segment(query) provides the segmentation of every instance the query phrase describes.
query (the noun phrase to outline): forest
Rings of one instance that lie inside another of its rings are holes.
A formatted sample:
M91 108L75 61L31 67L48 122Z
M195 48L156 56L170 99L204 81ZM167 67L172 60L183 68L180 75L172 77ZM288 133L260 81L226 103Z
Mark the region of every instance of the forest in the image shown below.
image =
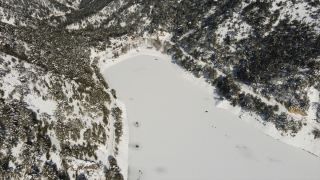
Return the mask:
M318 0L307 0L273 1L259 0L255 1L225 0L214 1L210 0L171 1L155 0L78 0L46 0L44 4L36 0L23 1L17 0L2 0L0 4L1 11L0 34L0 75L1 79L0 108L0 171L6 179L16 179L30 177L35 179L43 177L49 179L86 179L96 168L101 170L106 166L111 167L104 173L105 179L124 179L114 157L108 157L108 164L102 164L96 152L99 146L107 146L111 128L114 132L116 145L121 142L122 130L122 110L113 103L117 97L116 90L109 86L100 72L99 59L90 59L91 51L111 51L119 49L114 58L137 46L125 42L119 45L110 41L130 37L134 39L147 38L154 48L170 55L175 63L198 78L202 77L215 88L222 100L229 101L232 106L240 106L244 110L258 115L266 122L272 123L280 131L294 135L307 125L305 121L293 119L290 113L300 115L302 120L307 115L310 104L308 89L312 87L320 91L320 39L319 32L320 4ZM32 108L32 104L25 103L25 98L31 95L45 101L53 101L56 105L56 109L52 115ZM71 168L72 163L78 160L95 164L90 166L87 175ZM18 84L9 90L9 79L14 72L19 77ZM315 123L320 127L320 103L314 104L317 110ZM59 162L51 161L54 153L66 159ZM168 33L170 38L165 41L159 41L160 33ZM320 130L316 128L311 132L315 139L320 137ZM297 9L308 12L305 18L300 17ZM252 93L244 92L243 86L248 86ZM54 145L53 138L57 139L59 143ZM17 154L11 152L19 147ZM13 56L9 60L5 60L7 56ZM286 112L280 110L285 107Z

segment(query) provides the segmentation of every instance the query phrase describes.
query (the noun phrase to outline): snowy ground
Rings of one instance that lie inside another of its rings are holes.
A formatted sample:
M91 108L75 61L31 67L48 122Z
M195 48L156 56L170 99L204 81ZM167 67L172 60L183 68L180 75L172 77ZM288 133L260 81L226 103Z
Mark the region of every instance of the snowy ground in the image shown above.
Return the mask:
M204 83L198 82L169 61L171 60L158 52L147 50L139 50L139 52L132 51L116 60L109 60L104 67L104 75L111 88L116 89L119 99L126 104L121 106L126 111L129 130L129 138L128 179L132 180L139 179L257 179L320 179L320 158L298 148L283 143L266 135L257 129L252 127L252 121L239 119L240 108L225 110L226 106L224 102L217 102L214 98L211 87L207 87ZM122 170L127 169L122 161Z

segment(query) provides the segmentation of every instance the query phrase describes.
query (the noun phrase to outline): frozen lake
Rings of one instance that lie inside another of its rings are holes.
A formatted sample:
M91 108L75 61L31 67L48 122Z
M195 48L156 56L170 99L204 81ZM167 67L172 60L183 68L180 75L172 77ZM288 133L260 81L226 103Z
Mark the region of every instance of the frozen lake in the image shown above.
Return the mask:
M262 133L240 119L235 115L226 110L215 107L215 101L212 93L207 92L181 76L181 72L176 70L170 60L155 56L145 55L139 55L118 63L106 69L103 73L110 87L116 89L118 97L125 102L129 127L129 165L128 180L177 179L298 179L320 179L320 158L302 150L285 144Z

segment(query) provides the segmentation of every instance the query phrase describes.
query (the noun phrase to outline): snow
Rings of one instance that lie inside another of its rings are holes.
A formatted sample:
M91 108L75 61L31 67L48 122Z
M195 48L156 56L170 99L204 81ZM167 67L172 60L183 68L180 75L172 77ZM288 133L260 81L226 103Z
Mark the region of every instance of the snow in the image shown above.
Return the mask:
M37 110L38 108L41 112L45 112L49 114L49 115L53 115L53 114L56 109L57 103L55 101L51 100L46 100L46 101L41 98L42 97L27 96L26 98L25 96L25 101L29 103L32 108L33 109Z
M9 24L15 26L15 25L14 22L15 24L15 19L12 17L9 18L9 19L5 16L3 7L0 7L0 20L1 22Z
M81 0L78 0L68 1L68 3L64 0L57 0L58 2L65 5L65 6L70 7L74 9L78 9L79 3L80 5Z
M313 87L311 87L308 92L308 96L310 101L310 105L311 104L307 114L310 119L316 119L317 117L316 115L317 109L312 106L314 104L319 102L320 100L320 98L319 91Z
M123 134L122 134L120 143L118 145L119 151L116 157L118 166L121 168L121 172L125 180L128 176L127 172L128 172L128 155L129 148L128 150L129 138L129 128L125 103L119 100L118 99L116 104L121 108L123 115L122 114L123 130ZM115 141L111 141L109 142L113 142Z
M83 20L81 20L80 24L78 23L74 23L70 25L67 26L67 30L68 29L76 30L81 28L82 26L83 28L85 27L89 24L91 24L97 27L99 27L95 24L98 24L104 20L108 19L111 15L122 6L123 6L127 3L121 0L119 1L113 1L108 4L109 5L103 8L103 9L92 15L91 15ZM134 5L128 8L130 10L134 10L136 6L137 5ZM78 4L79 6L79 3Z
M197 79L189 75L177 66L171 63L171 59L167 56L152 50L139 49L139 52L132 50L118 59L108 60L101 69L110 87L116 89L120 101L124 103L120 107L126 111L125 115L128 123L129 132L124 128L125 134L129 133L128 172L127 179L240 179L320 179L320 159L312 154L295 147L288 145L268 136L264 133L276 135L280 134L271 123L264 125L258 121L256 117L245 114L242 119L238 118L242 113L240 108L230 106L228 102L215 100L212 87L206 86L202 79ZM307 141L301 142L301 138L297 139L286 137L288 143L312 147L319 147L314 145L317 141ZM120 168L125 172L125 156L120 148L118 158ZM140 127L134 126L137 121ZM306 127L300 131L308 131ZM125 146L125 139L121 147Z

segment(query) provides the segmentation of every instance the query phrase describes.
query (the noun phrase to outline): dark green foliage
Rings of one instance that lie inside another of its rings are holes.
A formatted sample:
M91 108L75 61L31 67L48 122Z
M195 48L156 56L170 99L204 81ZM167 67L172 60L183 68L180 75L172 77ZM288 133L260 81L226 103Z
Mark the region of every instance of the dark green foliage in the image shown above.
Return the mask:
M217 86L219 93L220 94L228 99L230 99L234 96L238 96L239 93L241 89L239 84L236 83L232 76L233 75L228 74L227 76L223 77L220 76L220 77L216 79L216 82L214 82Z
M118 167L116 159L113 157L109 157L109 167L110 167L107 171L105 175L106 176L106 180L122 180L124 179L122 174L120 172L120 168Z
M7 148L11 148L16 146L19 141L25 141L28 139L35 139L34 135L37 131L36 126L38 123L36 115L32 110L28 109L25 107L23 102L16 100L11 101L13 102L8 103L0 102L0 129L5 130L1 132L0 147L4 145L3 141L10 142L10 144L8 144ZM6 133L8 129L9 133L10 131L10 136Z
M120 141L120 139L123 133L123 126L122 122L118 121L119 122L115 122L114 127L115 125L115 136L116 134L115 139L116 143L119 143Z
M320 130L319 129L315 129L311 132L314 134L314 139L320 138Z
M95 152L98 148L98 146L94 144L95 145L91 145L91 143L89 142L86 144L81 144L83 145L77 144L75 144L71 147L70 148L71 154L78 159L84 160L88 158L96 157Z
M320 54L319 47L320 49L319 37L312 32L307 25L297 22L289 23L285 21L281 21L277 27L277 31L273 31L269 35L262 39L251 37L239 43L239 47L245 54L246 59L241 61L238 67L237 76L245 82L250 83L258 82L265 83L280 76L293 76L298 74L299 72L298 68L309 68L308 73L312 73L320 68L319 62L315 60ZM255 48L252 46L257 46L261 46L261 48Z
M241 0L233 0L227 1L224 0L215 2L211 1L207 1L209 7L213 5L217 7L218 7L215 12L205 19L204 18L202 27L207 27L211 30L215 30L218 26L220 24L230 17L231 17L233 12L237 12L237 11L242 8L239 8L241 4Z
M217 74L217 71L212 67L208 66L204 68L204 77L211 81L212 81L216 78Z
M81 173L82 174L77 175L76 180L87 180L87 179L85 175Z
M4 52L4 53L20 58L18 59L28 60L28 57L23 53L17 53L9 44L5 44L5 45L1 47L0 45L0 51Z
M308 1L308 5L315 7L319 7L320 3L320 1L318 0L306 0L307 3Z
M48 153L50 150L52 144L49 135L45 134L41 134L40 132L38 133L37 134L37 142L42 150L44 152Z
M302 127L302 123L300 121L298 122L293 121L288 115L288 114L283 112L275 118L275 124L277 129L286 132L290 130L293 133L297 133Z
M89 90L91 91L86 91L86 92L88 95L89 101L87 102L91 102L89 103L96 105L100 105L101 103L101 105L107 102L109 103L111 102L110 97L110 95L101 87L96 86L94 87L93 88Z
M301 124L292 121L291 117L286 114L275 114L279 109L278 105L271 106L252 94L240 93L241 89L237 81L248 84L250 89L269 100L272 98L288 107L294 107L304 110L310 108L306 88L318 83L320 66L319 60L320 38L312 25L292 20L286 14L282 14L286 19L276 24L287 1L277 2L278 10L270 9L272 2L264 1L218 0L160 1L144 0L134 1L82 0L77 8L74 0L59 1L51 0L41 3L37 0L19 1L0 1L5 18L8 14L15 19L15 26L0 22L0 51L17 57L19 61L0 62L6 68L3 75L9 74L12 67L22 74L28 71L19 63L25 61L40 68L42 73L49 76L49 81L45 80L40 86L31 86L31 92L46 100L59 101L58 108L54 113L54 121L40 113L39 117L22 103L23 97L29 94L27 85L18 86L11 92L6 100L0 99L0 148L7 150L7 154L0 154L0 173L4 179L19 179L23 177L10 177L14 171L32 175L34 179L47 172L47 179L69 179L66 169L69 167L67 157L93 160L97 158L96 152L98 144L106 144L106 131L110 113L114 118L115 141L119 143L122 133L122 111L118 106L110 110L106 107L106 102L111 103L109 88L98 68L98 59L91 61L90 50L122 49L122 53L137 45L123 43L120 47L110 42L122 36L130 34L134 41L152 34L155 39L148 40L158 51L162 46L163 52L171 55L173 61L197 77L203 76L207 82L217 86L217 92L234 106L240 105L244 109L261 115L265 121L273 121L279 130L297 132L301 128ZM24 166L17 165L15 170L9 170L8 166L14 159L10 154L10 149L20 142L24 142L20 155ZM106 174L107 179L123 179L115 159L111 157L109 169ZM49 161L45 162L41 171L40 158L51 159L51 150L61 155L63 171L58 170L55 164ZM102 21L87 21L91 15L99 15L101 10L106 7L115 11L104 17ZM90 116L89 126L79 119L66 119L73 115L77 108L80 115ZM52 144L48 130L53 130L61 145L61 150ZM65 29L67 25L81 23L86 24L84 29L75 30ZM170 42L162 42L158 32L169 33L172 37ZM220 35L217 31L220 25L227 27L229 33ZM87 143L82 144L73 144L68 141L75 142L81 137L80 131ZM103 125L96 121L92 114L103 115ZM306 0L308 6L318 6L318 0ZM239 19L235 18L229 25L227 20L235 17L233 13L240 13ZM17 94L21 94L21 102L17 100L8 103ZM217 78L216 69L228 76ZM76 173L75 179L86 179L85 175ZM72 97L65 91L72 83ZM243 23L247 23L251 30L240 29ZM310 17L317 20L318 14L311 11ZM44 95L41 87L49 89L49 95ZM110 89L111 95L116 98L116 90ZM235 35L244 35L242 40L238 41ZM37 79L30 76L29 81L35 83ZM56 12L66 13L66 19ZM317 139L319 130L312 132ZM118 57L121 53L115 52L113 57ZM1 91L1 98L6 94ZM243 34L236 32L245 30ZM6 87L4 82L0 87Z
M83 9L84 8L94 1L96 0L81 0L79 6L80 9Z
M100 72L99 68L95 65L91 65L93 68L96 75L98 79L103 85L105 88L106 89L110 88L109 87L105 80Z
M0 158L0 169L5 171L9 170L9 168L10 156L5 156L1 155Z
M274 106L268 105L264 102L262 102L260 98L254 96L248 93L247 94L243 92L240 94L239 95L239 105L243 108L247 110L252 112L256 112L257 114L261 115L262 118L267 121L270 121L271 119L274 115L274 111L277 111L274 109L277 109L277 105Z
M43 166L42 171L41 173L43 177L48 179L49 180L70 180L69 176L67 172L63 170L58 170L57 167L56 163L55 163L51 161L46 161Z
M177 45L173 46L172 45L171 53L174 53L173 58L174 59L179 62L179 60L180 62L183 54L183 53L179 47L180 46L175 46Z
M267 36L263 38L251 37L245 40L238 42L239 51L237 52L243 56L243 58L237 66L237 77L244 82L248 84L258 83L270 88L263 90L266 92L275 96L277 101L284 101L289 104L288 106L294 105L304 110L308 109L308 104L301 98L301 94L296 94L296 90L313 85L317 81L313 78L320 69L320 62L316 60L320 53L320 39L306 24L302 24L296 21L290 22L284 20L280 22L275 31L272 32ZM277 90L278 88L285 89L286 93L291 92L296 99L293 101L282 98L281 91ZM277 87L272 83L283 78L285 84ZM307 76L309 81L300 78L302 74ZM297 104L294 102L296 101L300 102Z
M112 108L112 116L115 118L116 122L114 123L115 131L115 140L118 144L120 141L121 136L123 133L123 125L121 119L122 121L122 110L118 107L114 107L116 108Z
M67 15L67 19L68 20L64 21L63 26L66 26L70 24L78 21L95 13L96 13L106 6L112 1L110 0L82 0L79 7L81 9Z
M104 127L100 124L92 123L93 128L92 129L88 129L84 132L83 137L87 142L91 142L95 144L97 143L101 144L105 144L107 139L106 138L106 133Z
M84 127L80 119L68 119L68 121L58 121L57 124L54 128L57 138L62 141L66 139L71 139L75 141L78 141L76 140L80 139L80 132Z
M114 118L118 121L122 120L121 119L122 114L122 110L118 107L114 107L116 108L112 108L112 116L114 116Z
M116 94L116 90L112 89L111 88L111 93L115 99L116 98L117 98Z
M110 112L106 106L102 106L103 117L103 121L106 126L108 124L108 120L109 118Z
M66 11L71 10L73 9L66 6L67 5L62 4L55 0L48 0L49 2L53 4L56 8L62 11Z
M239 98L237 97L233 97L229 100L231 100L231 104L233 107L237 106L239 102Z
M243 9L242 13L241 13L247 23L257 28L262 28L259 26L263 25L267 17L270 17L270 10L269 8L271 7L272 3L267 1L257 1L250 4Z

